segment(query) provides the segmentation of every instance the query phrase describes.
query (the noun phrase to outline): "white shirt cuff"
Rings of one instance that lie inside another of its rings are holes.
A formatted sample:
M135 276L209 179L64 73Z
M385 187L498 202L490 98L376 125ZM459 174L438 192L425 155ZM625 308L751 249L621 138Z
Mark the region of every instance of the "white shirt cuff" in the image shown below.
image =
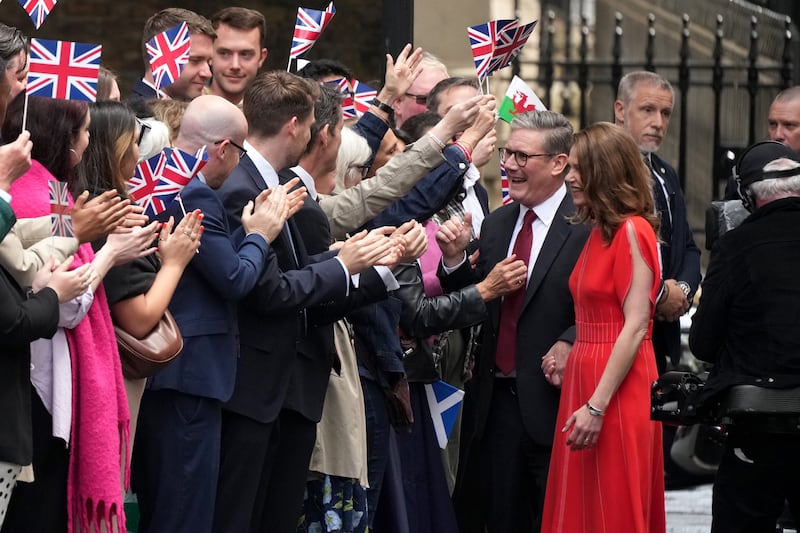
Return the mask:
M459 269L464 263L467 259L466 251L465 253L464 251L464 256L462 260L455 266L453 267L449 267L444 264L444 259L442 259L442 265L443 269L446 274L449 274Z

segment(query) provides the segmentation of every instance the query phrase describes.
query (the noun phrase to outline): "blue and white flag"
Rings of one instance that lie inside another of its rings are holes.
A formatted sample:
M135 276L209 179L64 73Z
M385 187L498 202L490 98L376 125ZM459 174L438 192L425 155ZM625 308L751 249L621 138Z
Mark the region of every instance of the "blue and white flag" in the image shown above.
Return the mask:
M450 385L443 381L439 381L432 384L425 384L425 390L429 405L432 420L438 443L441 449L445 449L450 435L461 407L464 395L464 391Z

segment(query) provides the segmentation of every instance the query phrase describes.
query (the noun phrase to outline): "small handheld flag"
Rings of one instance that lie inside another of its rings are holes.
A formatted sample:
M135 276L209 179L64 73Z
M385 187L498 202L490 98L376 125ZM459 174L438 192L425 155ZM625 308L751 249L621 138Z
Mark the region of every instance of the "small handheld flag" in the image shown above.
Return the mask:
M190 36L187 24L183 23L158 34L148 41L146 48L156 88L160 89L174 83L179 77L189 58L190 50Z
M353 78L352 85L353 103L357 116L361 116L369 110L372 101L376 98L377 94L376 90Z
M510 65L513 59L519 54L526 43L537 23L536 21L523 26L511 25L499 31L492 60L489 67L490 74L504 68Z
M443 381L439 381L432 384L426 384L425 389L435 433L440 448L445 449L450 434L452 430L464 396L464 391L456 388Z
M18 0L19 3L28 14L37 30L39 29L54 7L58 0Z
M74 237L71 214L72 209L70 205L67 183L54 180L50 180L48 183L50 202L51 224L51 233L54 236L67 237Z
M497 71L508 66L511 62L520 52L536 25L536 21L520 27L518 20L514 19L492 20L486 23L468 27L468 36L478 79L482 80Z
M296 22L290 54L290 60L302 57L315 43L327 25L332 19L336 11L332 0L324 11L298 7Z
M29 69L26 92L27 95L63 99L84 100L94 102L96 98L101 50L101 45L88 44L67 41L47 40L32 38L30 42L30 50Z
M502 205L506 205L512 203L512 198L510 197L509 184L504 163L500 162L501 189L501 197Z
M541 111L547 109L535 93L532 88L525 83L520 77L514 75L504 97L498 112L499 118L510 124L515 115L530 111Z
M359 115L357 115L353 99L350 83L346 78L339 78L323 83L325 85L335 89L342 94L342 102L343 118L346 119L355 118Z
M128 194L131 199L144 208L147 215L152 217L165 210L166 206L160 200L152 198L159 180L167 161L166 153L162 152L140 163L136 167L134 177L128 180Z

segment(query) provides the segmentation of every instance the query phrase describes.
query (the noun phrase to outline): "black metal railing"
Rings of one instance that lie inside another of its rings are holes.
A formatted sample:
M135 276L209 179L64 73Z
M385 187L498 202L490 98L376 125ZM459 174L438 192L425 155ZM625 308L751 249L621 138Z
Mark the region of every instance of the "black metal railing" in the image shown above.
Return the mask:
M679 120L677 164L681 184L685 189L688 164L689 136L694 118L707 120L708 109L713 109L713 158L710 187L712 200L720 195L719 185L727 170L726 148L723 144L723 122L735 121L735 126L743 134L742 99L747 105L746 145L756 141L758 126L766 123L766 114L763 109L778 91L796 83L794 63L799 58L791 18L760 10L757 15L747 10L744 2L736 1L736 10L726 9L726 17L717 13L710 28L708 13L709 3L699 1L695 13L703 22L693 26L690 14L677 15L675 11L662 17L664 28L659 36L672 42L656 54L657 19L655 14L649 13L644 24L633 22L629 30L644 40L639 57L624 52L626 33L623 29L624 16L619 11L613 15L613 29L606 29L598 22L591 28L586 16L581 16L578 29L577 57L573 59L574 51L566 52L563 42L570 48L571 37L559 39L558 31L574 32L569 22L557 19L554 10L549 10L543 19L537 81L542 92L542 100L549 107L555 101L553 92L559 87L578 87L577 99L564 98L559 111L576 119L582 128L597 119L596 105L592 105L592 91L604 87L614 97L620 79L626 71L642 69L661 73L673 83L681 105L676 104ZM710 92L712 96L691 100L688 94L697 87ZM652 0L651 4L661 9L673 9L674 0ZM750 22L746 39L742 30L743 18ZM603 44L610 45L610 49L600 49ZM745 144L739 133L739 144ZM746 97L738 92L746 90Z

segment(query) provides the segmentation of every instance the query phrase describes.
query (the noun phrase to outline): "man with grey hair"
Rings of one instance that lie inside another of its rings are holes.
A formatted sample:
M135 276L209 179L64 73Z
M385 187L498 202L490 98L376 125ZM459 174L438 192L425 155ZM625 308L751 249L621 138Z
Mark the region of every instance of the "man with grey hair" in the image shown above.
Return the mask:
M800 279L797 275L800 265L800 158L789 147L773 141L765 141L749 147L741 157L738 178L743 202L753 212L740 225L721 236L713 248L698 309L693 318L689 340L694 356L715 364L702 391L701 402L716 403L732 386L749 385L772 390L761 392L787 405L797 400L800 383ZM714 482L712 533L772 531L787 499L796 523L800 516L800 488L797 483L800 473L800 432L797 428L797 414L778 415L763 413L755 404L742 405L748 412L747 417L734 418L728 430L724 453ZM769 407L770 412L779 402L774 400Z
M690 308L690 302L700 282L700 251L696 245L688 222L685 201L675 169L656 154L667 132L673 109L674 94L670 83L660 75L645 71L635 71L624 76L619 83L617 98L614 104L615 123L626 129L638 144L652 175L655 206L661 221L661 228L662 288L659 293L653 329L653 342L659 373L664 373L668 362L678 365L681 355L679 318Z
M0 99L0 124L5 118L6 110L9 103L25 86L28 68L27 53L28 46L26 37L17 29L0 23ZM20 176L30 168L32 144L30 140L30 132L22 131L18 138L13 142L0 146L0 217L5 233L10 229L15 219L10 207L10 197L7 193L12 183Z
M490 213L483 222L476 269L471 268L465 253L471 234L469 213L463 220L449 219L436 235L444 256L439 275L447 292L481 279L498 263L518 261L522 266L517 281L520 290L486 304L489 317L482 330L482 351L478 356L472 384L468 381L465 404L474 406L475 412L465 412L465 427L469 416L474 417L474 432L462 432L463 449L454 497L461 532L504 532L537 531L540 524L563 370L575 335L575 316L568 280L589 233L587 226L567 224L567 219L575 210L564 183L573 135L572 126L564 116L547 110L517 115L506 146L499 149L509 180L509 193L514 202Z
M428 95L432 88L440 81L449 77L446 66L435 55L424 51L421 63L422 71L405 93L399 96L393 105L395 124L397 128L401 128L403 124L408 118L426 112L426 104Z

